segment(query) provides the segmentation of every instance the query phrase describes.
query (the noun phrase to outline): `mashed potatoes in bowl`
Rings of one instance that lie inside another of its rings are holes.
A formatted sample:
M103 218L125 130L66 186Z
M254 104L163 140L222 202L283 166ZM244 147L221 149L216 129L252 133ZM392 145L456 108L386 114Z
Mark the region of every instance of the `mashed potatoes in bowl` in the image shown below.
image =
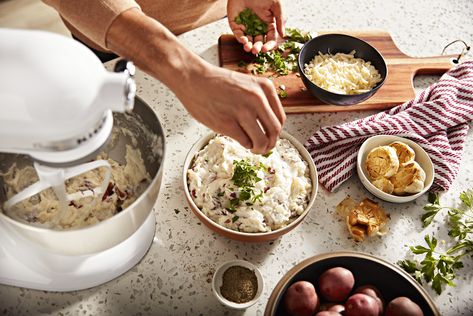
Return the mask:
M243 241L262 241L275 239L297 226L307 214L314 202L318 186L316 168L309 154L299 142L287 133L283 132L275 147L265 155L254 154L229 137L213 134L208 135L199 140L189 152L184 165L183 175L186 197L194 213L211 229L227 237Z

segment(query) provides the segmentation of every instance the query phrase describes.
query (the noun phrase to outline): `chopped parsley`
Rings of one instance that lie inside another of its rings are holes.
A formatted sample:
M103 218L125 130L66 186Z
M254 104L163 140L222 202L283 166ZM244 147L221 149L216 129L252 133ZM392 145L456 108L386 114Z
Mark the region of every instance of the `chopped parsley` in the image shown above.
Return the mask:
M237 65L239 66L237 67L246 67L248 63L246 61L242 60L240 60Z
M297 58L303 44L310 40L312 38L309 32L305 32L296 28L286 28L286 41L273 51L264 53L260 52L255 58L252 64L251 72L254 74L263 74L270 71L278 75L286 75L297 70ZM246 67L247 65L239 62L239 67Z
M287 41L293 42L304 43L312 39L312 37L310 33L305 31L303 31L297 28L287 28L285 29Z
M268 158L272 153L271 149L270 151L265 154L262 155L263 157Z
M235 223L239 218L240 217L235 215L232 219L232 223Z
M282 98L286 98L288 95L286 91L284 90L280 90L278 93L279 97Z
M255 183L263 180L257 176L257 172L263 167L262 165L256 166L252 165L247 159L243 159L234 161L234 172L231 180L233 181L235 185L241 188L249 187L253 187Z
M267 24L262 20L250 9L246 8L235 18L235 22L245 26L245 34L253 36L262 35L266 34L268 30Z
M255 166L250 163L248 159L234 160L234 172L231 180L232 180L235 185L239 187L239 192L238 196L234 198L229 201L229 205L226 209L233 214L236 210L236 207L240 205L241 202L246 202L247 206L253 205L256 201L261 201L263 192L255 193L254 187L256 183L263 180L257 176L258 171L267 169L264 165L260 163L259 165Z

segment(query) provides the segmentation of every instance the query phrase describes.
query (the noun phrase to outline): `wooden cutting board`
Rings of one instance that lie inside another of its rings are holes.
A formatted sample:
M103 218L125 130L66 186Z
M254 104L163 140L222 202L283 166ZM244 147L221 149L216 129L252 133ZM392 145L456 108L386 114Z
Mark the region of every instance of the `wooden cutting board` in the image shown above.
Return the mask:
M287 97L281 100L287 114L288 113L329 112L367 110L382 110L398 105L414 98L415 94L413 84L413 79L416 74L442 74L456 65L451 61L455 56L443 56L419 58L409 57L398 49L389 33L382 31L325 31L317 34L340 33L357 37L366 41L376 48L385 58L388 68L388 76L383 86L370 98L362 103L349 106L330 105L324 103L313 96L310 92L306 90L302 80L293 73L286 76L274 77L273 82L276 88L283 84L286 88ZM218 42L219 60L221 67L248 73L247 69L237 66L240 61L250 62L254 59L252 54L244 52L242 46L236 40L233 35L227 34L220 37Z

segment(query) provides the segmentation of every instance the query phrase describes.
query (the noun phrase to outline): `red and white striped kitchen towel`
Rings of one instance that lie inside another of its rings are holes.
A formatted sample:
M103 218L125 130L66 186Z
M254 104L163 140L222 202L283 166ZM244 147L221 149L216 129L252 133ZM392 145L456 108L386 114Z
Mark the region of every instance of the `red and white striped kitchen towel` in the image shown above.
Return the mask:
M352 175L356 168L356 162L358 150L362 143L371 136L380 134L395 135L408 138L414 141L424 148L429 155L435 167L434 183L432 187L432 191L448 190L457 174L459 169L464 143L469 127L469 122L473 120L473 60L461 64L443 75L439 81L429 87L412 100L389 110L355 121L337 126L324 127L315 133L305 144L317 167L319 176L319 182L330 191L333 191Z

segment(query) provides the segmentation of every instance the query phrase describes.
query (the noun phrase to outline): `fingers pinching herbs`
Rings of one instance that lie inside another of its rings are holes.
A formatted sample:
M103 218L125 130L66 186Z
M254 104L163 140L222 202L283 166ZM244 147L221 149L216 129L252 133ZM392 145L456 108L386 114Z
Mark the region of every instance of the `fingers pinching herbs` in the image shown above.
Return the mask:
M266 149L268 146L268 139L261 126L258 121L256 116L248 110L249 111L243 111L240 115L240 120L239 122L244 131L250 138L253 146L252 145L251 151L257 154L262 154L266 153Z
M266 152L273 148L275 145L282 128L282 123L279 119L276 114L271 107L269 103L269 98L264 89L270 89L268 88L263 88L264 95L262 95L259 101L261 105L256 108L257 113L259 122L263 130L268 141L267 146L265 149Z
M242 126L240 126L238 122L234 121L236 122L229 124L228 123L226 127L225 125L225 129L222 133L232 138L240 143L240 145L241 145L247 149L251 149L253 148L253 144L251 140L244 130Z
M269 105L279 121L281 126L283 126L285 122L286 118L286 114L285 113L279 97L278 98L277 92L272 82L268 79L264 78L260 78L260 85L262 88L268 101Z

